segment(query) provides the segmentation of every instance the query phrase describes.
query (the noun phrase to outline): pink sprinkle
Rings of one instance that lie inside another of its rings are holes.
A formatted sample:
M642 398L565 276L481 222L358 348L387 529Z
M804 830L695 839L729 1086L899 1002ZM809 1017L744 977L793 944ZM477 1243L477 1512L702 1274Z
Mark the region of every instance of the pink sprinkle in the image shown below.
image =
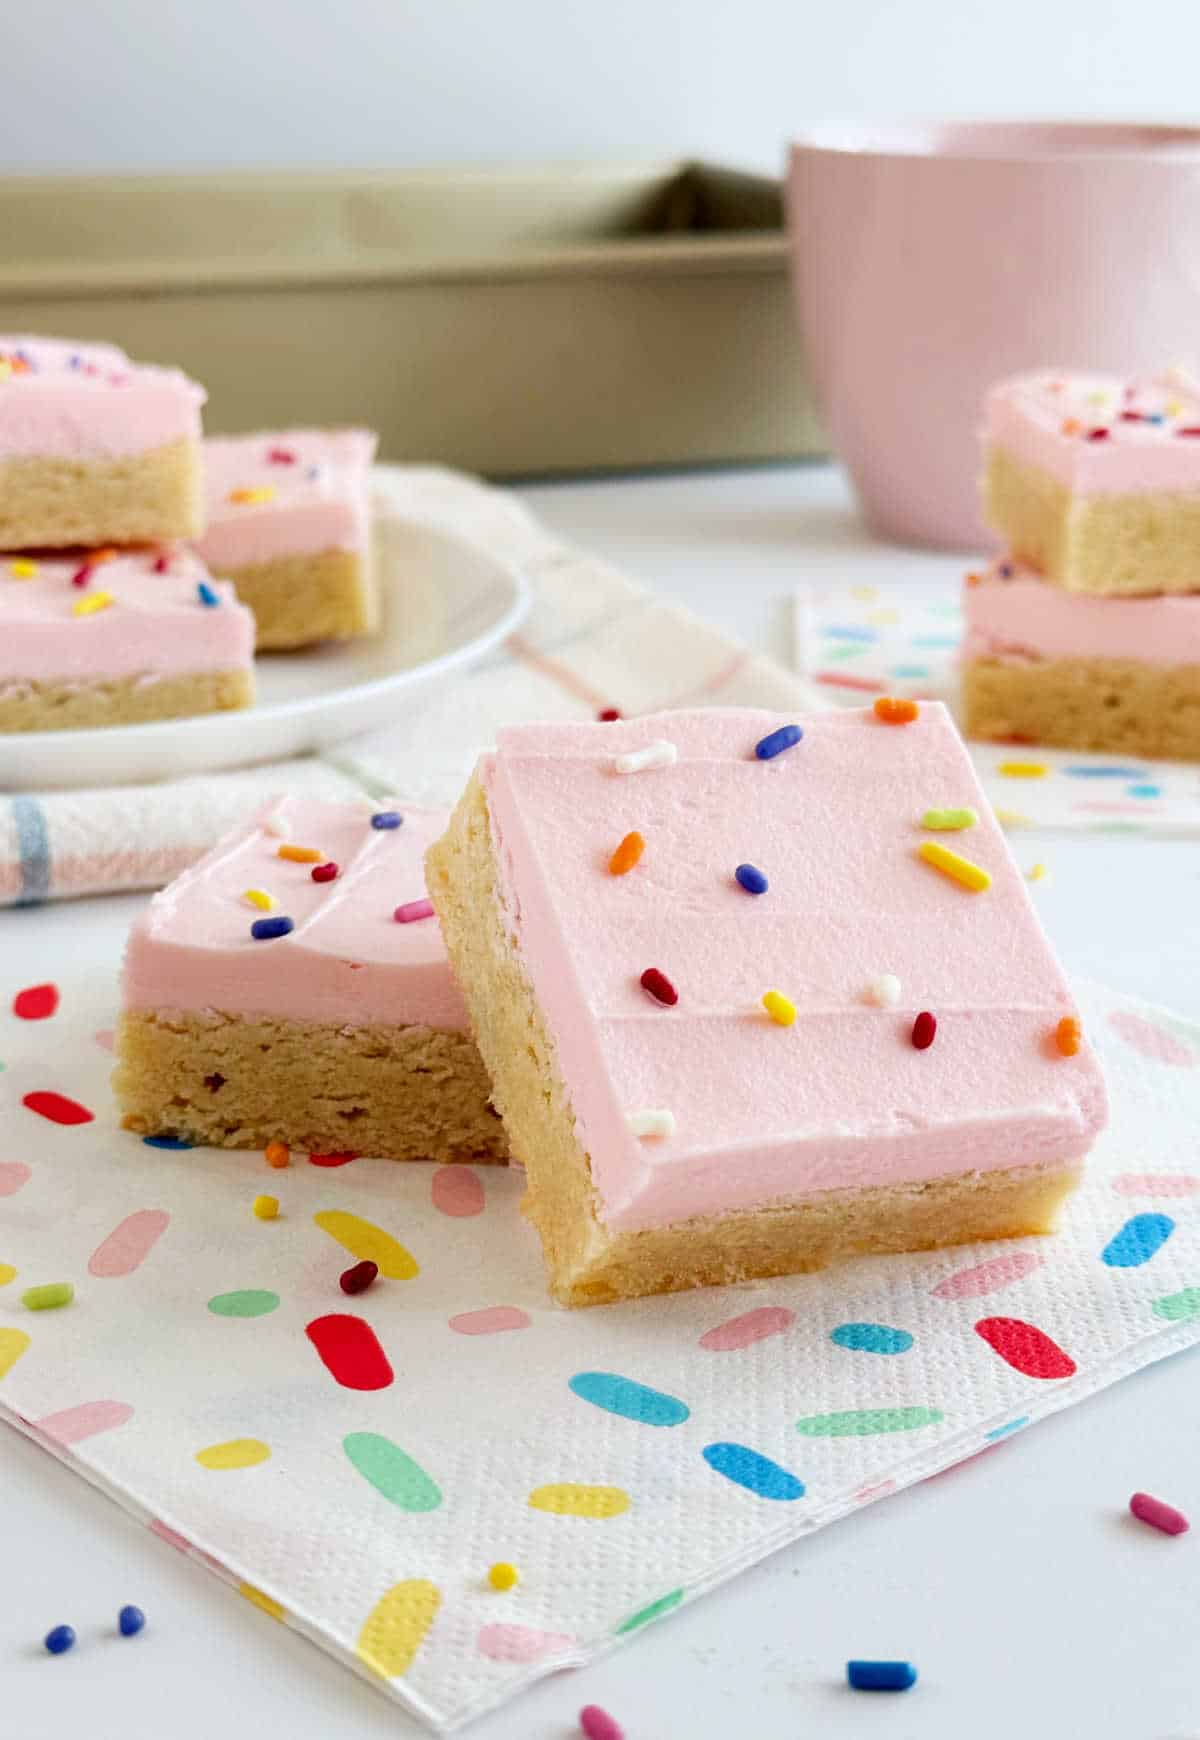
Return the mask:
M426 898L402 904L396 908L393 915L396 922L406 924L435 917L435 910L431 901Z
M269 463L279 465L290 465L297 463L297 456L293 451L280 447L273 447L268 452L267 458Z
M153 564L153 570L155 573L162 574L168 571L170 563L170 558L168 554L162 553L155 560Z
M1187 1532L1190 1526L1188 1519L1177 1509L1145 1493L1135 1492L1129 1500L1129 1510L1133 1516L1166 1534L1174 1536Z
M71 577L71 585L81 589L89 583L93 570L93 565L85 562Z
M624 1731L612 1716L598 1706L590 1705L581 1709L579 1716L579 1727L586 1740L625 1740Z

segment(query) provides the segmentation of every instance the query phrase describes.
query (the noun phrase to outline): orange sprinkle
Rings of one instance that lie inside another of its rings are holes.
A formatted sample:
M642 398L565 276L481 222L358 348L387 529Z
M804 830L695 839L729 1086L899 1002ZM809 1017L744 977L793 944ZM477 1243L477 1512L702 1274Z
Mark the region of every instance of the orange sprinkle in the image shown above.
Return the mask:
M114 547L105 547L89 553L87 557L87 566L93 566L100 565L115 560L120 552Z
M268 1143L265 1149L265 1158L269 1166L276 1169L286 1168L290 1162L290 1151L288 1145L279 1141L273 1141Z
M237 488L229 492L228 498L231 503L239 505L250 505L268 502L274 498L276 492L273 486L259 486Z
M1055 1043L1060 1054L1066 1057L1076 1056L1081 1046L1081 1026L1077 1017L1065 1016L1059 1022L1055 1031Z
M919 705L911 699L881 696L874 701L874 715L882 722L894 725L904 725L915 721L919 716Z
M280 859L300 863L319 863L324 861L324 854L319 850L288 844L280 846L277 851L277 855Z
M638 863L645 849L645 841L640 833L633 831L625 836L611 857L609 864L610 873L617 876L626 874Z
M1066 418L1061 425L1061 433L1065 436L1073 436L1079 433L1081 426L1078 420L1074 418Z
M983 576L978 572L968 572L965 578L965 583L968 588L975 588L982 584Z

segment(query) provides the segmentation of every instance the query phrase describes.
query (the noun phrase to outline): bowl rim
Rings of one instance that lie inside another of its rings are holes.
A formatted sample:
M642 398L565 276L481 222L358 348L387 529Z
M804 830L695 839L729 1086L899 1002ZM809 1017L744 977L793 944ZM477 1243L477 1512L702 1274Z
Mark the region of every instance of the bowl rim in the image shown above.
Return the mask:
M1148 163L1157 166L1187 162L1200 157L1200 126L1191 121L1139 121L1135 119L1048 119L1033 117L929 117L872 121L850 119L825 121L795 136L788 147L791 164L819 156L933 163L1019 165L1039 163L1078 167L1100 162Z

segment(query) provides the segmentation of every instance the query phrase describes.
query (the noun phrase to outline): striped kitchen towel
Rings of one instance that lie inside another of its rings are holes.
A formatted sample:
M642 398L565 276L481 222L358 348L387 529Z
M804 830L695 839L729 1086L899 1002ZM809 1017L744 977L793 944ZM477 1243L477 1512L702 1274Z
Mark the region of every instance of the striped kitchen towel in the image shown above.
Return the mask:
M541 719L586 719L611 706L628 715L693 704L743 705L785 709L802 703L803 689L797 678L597 559L559 543L512 495L441 467L379 467L376 512L437 523L522 567L534 585L533 611L503 647L452 680L420 687L399 706L391 725L316 757L138 787L0 798L0 905L35 904L48 899L161 886L201 856L221 834L267 797L286 792L333 798L388 794L414 804L451 804L476 757L501 725Z

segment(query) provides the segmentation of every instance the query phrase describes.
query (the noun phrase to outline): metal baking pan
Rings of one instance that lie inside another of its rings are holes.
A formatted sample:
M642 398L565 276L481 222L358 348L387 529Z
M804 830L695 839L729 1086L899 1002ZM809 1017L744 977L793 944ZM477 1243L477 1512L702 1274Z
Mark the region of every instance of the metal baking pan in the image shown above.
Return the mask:
M780 186L773 180L704 164L507 170L227 174L207 176L0 179L0 330L108 339L142 359L177 362L209 388L206 427L214 431L359 421L379 429L387 459L438 461L496 475L529 475L662 465L778 459L826 450L806 386L790 305Z

